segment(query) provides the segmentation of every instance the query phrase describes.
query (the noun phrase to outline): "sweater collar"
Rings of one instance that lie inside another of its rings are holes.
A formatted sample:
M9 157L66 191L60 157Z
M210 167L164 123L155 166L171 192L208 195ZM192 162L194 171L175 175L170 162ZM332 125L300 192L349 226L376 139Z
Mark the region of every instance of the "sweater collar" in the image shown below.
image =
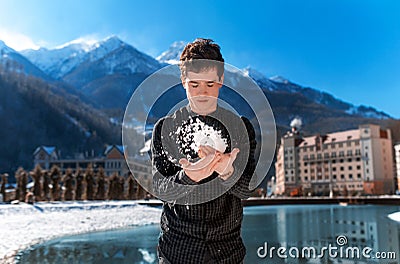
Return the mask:
M186 107L186 109L190 116L202 116L204 115L201 115L197 113L193 112L190 106L190 104L187 104ZM214 117L218 115L220 112L220 107L217 103L217 107L216 110L204 116L209 116L210 116Z

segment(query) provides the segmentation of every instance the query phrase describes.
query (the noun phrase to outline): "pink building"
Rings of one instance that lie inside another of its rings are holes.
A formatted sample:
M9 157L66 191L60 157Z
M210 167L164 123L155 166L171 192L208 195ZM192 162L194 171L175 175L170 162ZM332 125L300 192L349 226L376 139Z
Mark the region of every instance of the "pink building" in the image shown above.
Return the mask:
M296 195L316 194L327 195L386 194L394 193L393 155L391 134L389 130L382 130L378 125L362 125L357 129L307 137L303 137L294 129L283 137L278 152L276 166L276 185L275 194Z

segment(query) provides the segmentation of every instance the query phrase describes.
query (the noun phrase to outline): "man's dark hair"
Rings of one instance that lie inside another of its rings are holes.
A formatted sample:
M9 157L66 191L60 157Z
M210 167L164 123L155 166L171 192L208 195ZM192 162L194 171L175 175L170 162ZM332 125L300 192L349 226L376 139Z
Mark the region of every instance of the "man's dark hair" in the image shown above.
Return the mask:
M180 62L181 75L185 76L187 71L197 72L201 72L199 71L212 68L216 68L220 79L224 72L224 60L220 51L220 46L210 39L198 38L193 42L186 45L180 57Z

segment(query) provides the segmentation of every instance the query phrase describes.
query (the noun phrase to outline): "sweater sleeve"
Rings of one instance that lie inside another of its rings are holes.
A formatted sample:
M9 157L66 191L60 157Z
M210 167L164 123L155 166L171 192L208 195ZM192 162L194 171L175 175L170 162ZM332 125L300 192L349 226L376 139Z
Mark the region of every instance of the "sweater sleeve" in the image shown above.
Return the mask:
M243 199L247 199L251 194L254 190L249 189L250 182L252 178L256 166L255 155L256 144L257 144L255 137L255 131L252 125L249 120L245 117L240 117L245 125L247 132L248 137L248 141L250 145L249 154L245 169L244 169L243 173L239 179L232 187L228 192L239 198Z
M174 197L179 196L179 184L188 185L193 185L197 184L186 175L181 167L176 163L171 161L167 156L174 154L169 152L173 151L171 139L167 136L162 134L162 128L165 122L165 119L161 119L156 124L153 131L151 145L152 174L153 176L153 191L161 198L165 198L169 201L168 197Z

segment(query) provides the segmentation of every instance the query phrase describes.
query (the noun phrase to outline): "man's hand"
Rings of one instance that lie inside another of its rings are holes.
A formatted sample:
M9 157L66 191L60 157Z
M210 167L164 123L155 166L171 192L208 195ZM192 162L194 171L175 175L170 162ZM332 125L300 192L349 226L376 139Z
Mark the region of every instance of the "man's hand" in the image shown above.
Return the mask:
M238 148L234 148L231 153L226 153L224 154L216 150L210 146L200 146L198 154L201 159L195 163L191 163L186 159L182 159L178 161L182 166L186 175L194 181L198 182L205 178L209 177L214 171L218 173L221 178L225 180L229 178L233 174L234 170L233 164L240 150Z
M189 178L196 182L198 182L205 178L209 177L215 170L214 168L221 158L221 154L211 147L207 146L201 146L199 149L199 154L200 160L194 163L189 162L187 159L183 158L178 161L182 166L185 173Z
M221 157L213 169L218 173L220 177L224 180L228 179L233 173L234 171L233 163L236 159L237 155L240 151L238 148L234 148L230 153L221 154L220 153Z

